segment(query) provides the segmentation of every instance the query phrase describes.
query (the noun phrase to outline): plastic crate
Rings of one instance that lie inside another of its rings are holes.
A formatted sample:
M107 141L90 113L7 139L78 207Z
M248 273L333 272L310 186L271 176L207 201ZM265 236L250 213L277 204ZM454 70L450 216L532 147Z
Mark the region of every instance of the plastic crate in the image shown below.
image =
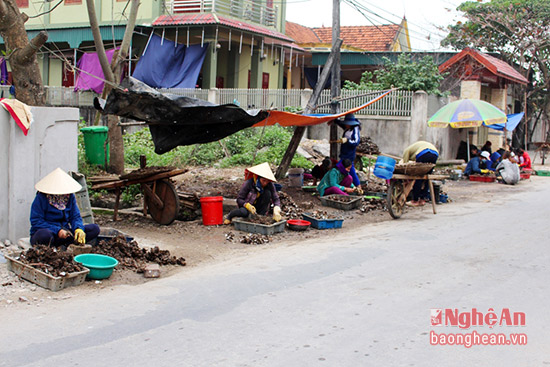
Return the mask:
M364 197L377 197L383 199L384 199L387 197L387 193L385 192L375 192L365 191L364 193Z
M7 261L7 269L13 272L20 277L44 288L51 290L55 292L68 287L81 285L85 280L86 277L89 272L89 268L82 271L70 273L63 277L55 277L21 262L16 259L17 255L11 254L13 255L6 255L5 257Z
M469 175L469 179L470 181L483 182L493 182L497 179L496 178L492 176L476 175Z
M536 173L539 176L550 176L550 171L546 170L537 170Z
M134 238L120 231L113 228L107 227L102 227L98 236L96 239L97 242L102 241L109 241L116 237L121 235L125 237L127 242L131 242ZM93 246L96 243L92 243Z
M285 229L286 220L285 220L269 225L254 223L249 222L235 218L233 218L232 222L234 225L234 229L250 233L256 233L266 235L271 235L275 233L279 233L284 231Z
M340 219L327 219L321 220L314 218L311 214L307 213L303 213L302 215L303 219L308 221L311 222L311 226L314 228L319 229L332 229L341 228L343 224L344 219L338 218Z
M531 174L529 173L520 173L520 179L530 179Z
M342 210L351 210L360 206L363 196L348 196L348 198L352 198L352 200L348 202L341 202L334 199L338 197L342 197L342 195L330 195L321 197L320 198L322 205L331 207L336 208Z

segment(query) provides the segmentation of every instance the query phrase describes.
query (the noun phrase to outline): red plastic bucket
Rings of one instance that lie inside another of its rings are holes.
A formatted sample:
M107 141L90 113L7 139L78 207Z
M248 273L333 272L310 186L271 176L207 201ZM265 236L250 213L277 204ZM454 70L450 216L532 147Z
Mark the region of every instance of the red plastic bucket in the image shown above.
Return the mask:
M201 207L202 211L203 225L221 225L223 222L223 196L217 196L215 197L204 197L200 199Z

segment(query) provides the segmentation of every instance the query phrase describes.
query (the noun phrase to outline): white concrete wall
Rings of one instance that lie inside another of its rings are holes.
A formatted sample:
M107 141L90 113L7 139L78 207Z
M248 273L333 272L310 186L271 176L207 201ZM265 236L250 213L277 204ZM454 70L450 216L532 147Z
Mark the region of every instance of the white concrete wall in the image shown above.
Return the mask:
M0 204L0 239L8 239L15 242L19 238L29 236L30 225L29 221L30 207L35 196L34 184L53 170L59 166L66 171L78 171L78 149L77 145L79 113L78 108L32 107L34 121L26 137L8 113L4 110L0 109L0 151L6 159L0 160L0 193L4 199Z
M371 116L355 115L362 123L361 135L370 137L379 147L381 152L394 155L401 156L404 149L411 144L419 140L424 140L432 142L440 150L440 160L447 160L455 158L461 140L465 140L466 135L464 129L441 128L428 128L427 123L428 119L441 107L448 103L448 99L429 96L424 92L416 92L413 97L411 117L381 116ZM310 139L320 140L324 139L329 140L329 127L325 124L308 127L306 136Z

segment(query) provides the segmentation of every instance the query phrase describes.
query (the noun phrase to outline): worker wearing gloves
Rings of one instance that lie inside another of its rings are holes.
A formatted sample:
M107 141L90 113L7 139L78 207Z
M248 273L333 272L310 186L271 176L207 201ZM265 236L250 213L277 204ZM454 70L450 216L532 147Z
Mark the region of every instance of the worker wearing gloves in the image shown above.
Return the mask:
M31 245L45 245L64 248L73 243L82 245L96 238L100 231L98 224L88 224L84 225L76 201L74 193L82 189L80 184L61 169L57 168L41 180L35 186L37 193L31 207L30 220L31 225L30 234Z
M351 175L349 174L352 167L352 163L349 159L345 159L341 162L337 163L336 167L331 169L323 178L317 187L317 190L321 196L336 194L334 195L347 195L355 193L360 194L364 194L360 186L355 186L352 181Z
M274 185L276 180L270 168L268 163L263 163L249 168L245 170L245 180L238 194L237 201L238 208L230 212L224 222L224 224L230 224L233 217L245 217L258 215L266 215L270 210L271 204L273 204L273 219L278 222L282 220L280 204L280 200Z
M404 150L402 161L406 163L410 161L414 161L418 163L433 163L435 164L439 156L439 153L436 147L431 143L424 141L418 141L411 145ZM421 206L425 205L425 201L428 197L428 180L415 180L412 191L413 199L407 204L413 206Z
M468 163L464 172L465 175L468 176L472 174L485 174L489 172L489 170L485 168L486 166L484 162L490 159L490 154L486 151L482 151L479 156L473 156Z
M336 120L337 125L344 129L342 138L336 141L337 143L341 143L340 152L340 163L345 159L349 159L352 163L351 169L348 173L352 176L353 183L356 187L360 187L360 181L353 164L356 157L356 149L361 141L361 122L352 114L347 114L343 121Z

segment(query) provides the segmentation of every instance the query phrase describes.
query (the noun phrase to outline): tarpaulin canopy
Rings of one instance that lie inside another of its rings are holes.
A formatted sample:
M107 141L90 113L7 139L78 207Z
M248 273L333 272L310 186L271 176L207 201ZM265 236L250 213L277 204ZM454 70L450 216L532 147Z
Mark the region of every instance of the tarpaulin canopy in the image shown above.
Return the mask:
M506 123L492 124L488 125L484 124L484 126L486 126L492 129L503 131L505 127L507 131L513 131L519 124L522 119L524 115L524 111L520 113L507 115L507 119Z
M104 74L100 64L98 55L94 52L90 53L84 53L77 63L77 68L76 81L74 91L82 90L91 90L99 94L103 91L104 83ZM110 64L115 50L115 49L105 51Z
M196 84L209 44L185 46L163 38L153 34L143 54L140 58L132 76L150 86L156 88L195 88Z
M283 126L309 126L324 123L364 108L389 94L391 90L384 93L363 105L339 114L316 117L279 111L253 110L246 111L233 104L217 105L198 99L161 93L139 81L131 77L125 79L118 88L113 88L106 101L95 98L94 106L106 114L112 114L146 122L150 125L150 129L155 147L155 153L163 154L178 146L216 141L246 128L254 126L270 126L276 124Z

